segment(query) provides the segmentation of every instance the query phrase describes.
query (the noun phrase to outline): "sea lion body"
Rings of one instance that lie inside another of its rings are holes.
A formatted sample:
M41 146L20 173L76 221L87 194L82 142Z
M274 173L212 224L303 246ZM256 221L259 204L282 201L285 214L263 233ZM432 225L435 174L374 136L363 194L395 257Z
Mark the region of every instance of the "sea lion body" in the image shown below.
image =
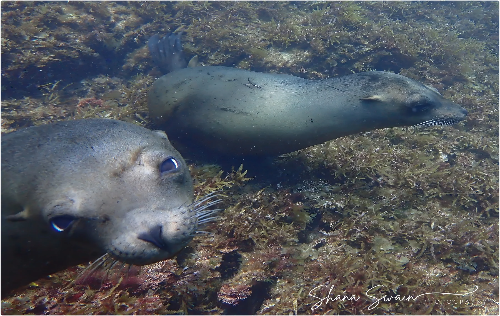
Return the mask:
M309 80L289 75L262 73L220 66L209 66L176 70L158 79L153 85L148 96L150 115L157 126L167 132L171 140L230 155L274 155L290 152L343 136L380 128L419 125L448 125L462 120L468 114L465 109L443 98L440 94L424 85L401 75L377 71L363 72L342 77L320 80Z
M191 240L197 227L196 211L189 207L194 198L192 181L186 164L181 156L171 145L163 132L152 131L130 123L101 119L91 119L61 122L54 124L27 128L2 136L2 188L2 293L74 264L93 259L100 254L108 253L117 260L127 263L140 265L159 261L171 257Z

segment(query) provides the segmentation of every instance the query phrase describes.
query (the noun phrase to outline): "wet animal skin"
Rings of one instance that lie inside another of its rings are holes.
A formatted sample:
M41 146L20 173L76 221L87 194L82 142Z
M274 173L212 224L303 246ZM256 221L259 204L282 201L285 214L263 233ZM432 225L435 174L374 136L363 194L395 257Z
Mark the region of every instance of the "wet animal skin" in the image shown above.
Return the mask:
M381 128L411 126L449 125L463 120L468 113L464 108L442 97L437 91L409 78L389 72L373 71L320 80L309 80L289 75L261 73L235 68L216 66L185 68L179 62L182 52L178 35L171 35L161 40L157 37L149 42L151 52L161 50L162 54L152 54L155 61L164 64L170 59L177 61L173 71L158 79L153 85L148 94L149 111L156 128L166 131L172 141L189 147L194 151L204 150L223 155L235 156L244 155L276 155L290 152L340 137ZM176 44L166 46L165 42Z
M203 210L200 203L194 202L193 184L188 167L181 156L170 143L164 132L151 130L126 122L102 119L89 119L63 122L28 128L2 136L2 174L2 238L2 295L6 295L12 289L73 265L94 259L105 253L114 260L137 265L148 264L172 257L188 243L196 232L199 223L207 221L212 211Z

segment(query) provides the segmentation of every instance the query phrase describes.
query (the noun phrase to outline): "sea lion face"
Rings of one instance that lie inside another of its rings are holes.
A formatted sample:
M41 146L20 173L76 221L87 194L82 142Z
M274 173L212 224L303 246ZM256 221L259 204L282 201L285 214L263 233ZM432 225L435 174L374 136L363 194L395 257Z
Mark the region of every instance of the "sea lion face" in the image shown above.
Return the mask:
M374 114L375 117L379 116L385 116L386 120L392 123L387 127L398 126L423 126L446 125L454 124L464 119L468 112L460 106L450 101L443 98L436 90L409 78L391 73L374 71L357 74L357 76L362 77L365 84L361 91L368 91L365 97L359 98L365 102L366 108L374 107L376 112L381 114ZM381 118L381 122L385 121Z
M210 195L194 203L193 185L187 165L179 153L173 148L164 132L155 132L130 123L105 119L87 119L63 122L27 128L2 136L2 259L2 293L41 277L80 263L94 259L105 253L110 254L103 257L138 265L153 263L173 256L190 241L197 230L197 226L213 220L212 214L217 211L207 209L218 202Z
M117 154L110 160L107 156L101 166L96 165L90 177L83 176L77 181L67 181L61 192L53 192L63 198L55 199L53 205L43 209L43 217L56 233L68 238L92 242L121 262L133 264L146 264L172 257L192 239L197 227L196 211L190 207L193 200L193 188L188 168L180 155L171 145L163 132L151 132L151 137L134 145L132 138L128 145L119 144L123 149L116 148ZM107 147L116 145L106 143Z
M128 123L110 120L80 120L30 128L7 135L2 140L2 217L2 241L4 236L10 245L23 249L30 249L31 254L40 249L39 259L42 255L58 260L65 255L59 244L63 243L71 249L71 244L65 241L78 241L110 254L118 260L132 264L147 264L171 257L186 245L192 238L197 228L198 221L196 211L192 206L194 196L192 182L187 165L179 153L173 148L164 132L153 131Z

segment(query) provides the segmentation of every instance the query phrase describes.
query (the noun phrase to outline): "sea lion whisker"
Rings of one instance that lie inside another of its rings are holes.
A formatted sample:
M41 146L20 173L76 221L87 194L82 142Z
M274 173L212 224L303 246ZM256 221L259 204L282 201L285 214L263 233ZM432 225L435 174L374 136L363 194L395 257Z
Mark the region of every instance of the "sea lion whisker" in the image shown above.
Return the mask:
M115 259L110 266L106 268L106 274L104 279L108 279L109 274L116 264L120 262L121 261L119 261ZM123 268L123 265L122 266Z
M127 279L128 279L130 271L133 265L132 264L128 264L128 267L126 275Z
M198 225L202 225L219 220L220 218L220 216L214 215L220 211L220 209L217 209L213 210L205 211L207 212L198 218Z
M220 209L209 209L204 211L196 214L198 215L196 216L199 220L202 219L203 219L212 215L220 212L222 210Z
M127 269L127 271L130 264L125 262L122 262L122 266L120 267L118 271L121 273L123 273L124 270Z
M214 205L218 204L221 200L218 200L211 202L205 205L199 207L195 209L196 213L199 214L205 210L206 209Z
M206 218L202 220L199 220L198 223L200 225L207 224L205 223L213 222L221 218L218 216L214 216L212 217Z
M198 199L193 203L202 202L203 202L214 197L218 196L222 196L221 191L216 191L208 193L199 199Z
M191 205L198 205L213 197L214 195L215 197L215 192L211 192L213 193L210 193L194 201Z
M81 271L76 278L69 283L65 288L67 288L72 285L77 281L82 281L82 282L86 281L88 277L94 273L98 268L103 266L108 260L112 259L110 255L106 253L94 261L88 266Z
M196 217L197 217L199 221L202 220L203 220L212 215L219 212L222 209L216 209L212 210L208 210L204 211L200 214L199 212Z
M424 128L434 126L446 126L454 124L460 121L459 119L451 118L435 118L413 125L414 126L416 130L420 128Z
M116 268L115 273L118 273L120 275L122 274L124 269L128 267L129 264L125 262L119 261L117 260L113 266L109 268L108 272L111 272L112 268L118 263L121 264L119 268Z
M215 233L211 232L198 230L194 233L197 235L208 235L206 234L210 235L212 235Z
M194 206L195 216L198 220L198 224L201 225L217 220L220 217L216 216L212 216L218 212L222 209L207 209L221 202L223 199L211 200L213 198L219 197L220 195L213 192L211 193L192 204Z
M113 261L109 261L108 264L109 262L109 266L107 267L105 268L109 270L112 269L119 261L120 263L120 261L114 258L113 257Z
M102 288L104 281L108 279L108 276L111 268L116 264L117 260L111 256L105 260L102 264L97 267L100 267L106 270L106 273L103 279L101 277L100 288ZM96 270L92 271L93 272Z
M102 266L111 258L108 253L106 253L97 259L93 262L86 268L82 271L82 274L86 272L89 272L89 274L93 273L96 269Z
M222 196L216 192L212 192L193 202L190 206L197 206L215 197Z

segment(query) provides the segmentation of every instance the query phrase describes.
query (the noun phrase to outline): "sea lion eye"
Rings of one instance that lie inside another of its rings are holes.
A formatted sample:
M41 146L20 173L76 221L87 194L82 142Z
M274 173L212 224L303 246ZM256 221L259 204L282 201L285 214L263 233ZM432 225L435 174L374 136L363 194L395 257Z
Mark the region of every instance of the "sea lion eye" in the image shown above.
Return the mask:
M419 95L420 96L416 96L410 97L409 104L409 108L412 113L417 114L418 114L430 111L435 105L432 100L427 97Z
M430 103L426 102L417 102L412 104L411 109L413 113L419 113L428 111L431 107L432 106Z
M53 228L58 232L62 232L70 228L76 220L77 219L73 216L67 215L60 215L62 216L57 216L50 219L50 223Z
M160 165L160 173L169 173L175 171L179 168L179 163L172 157L165 159Z

